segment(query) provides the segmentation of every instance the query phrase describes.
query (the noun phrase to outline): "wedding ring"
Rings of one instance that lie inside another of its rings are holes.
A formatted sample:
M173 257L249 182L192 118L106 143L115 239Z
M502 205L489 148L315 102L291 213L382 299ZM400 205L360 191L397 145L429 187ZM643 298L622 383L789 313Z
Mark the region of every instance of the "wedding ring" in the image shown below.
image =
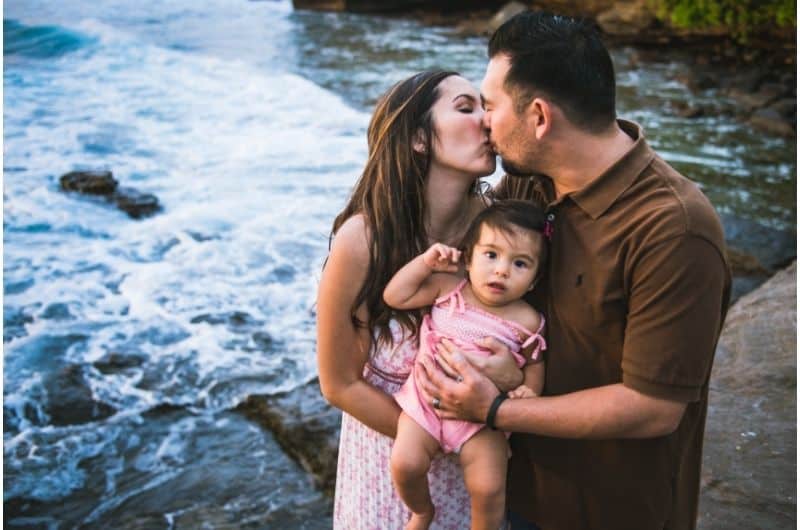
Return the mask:
M456 378L456 382L459 383L463 382L463 377L460 375L459 374Z
M441 402L440 401L438 398L433 398L432 401L432 405L435 409L439 409L440 407Z

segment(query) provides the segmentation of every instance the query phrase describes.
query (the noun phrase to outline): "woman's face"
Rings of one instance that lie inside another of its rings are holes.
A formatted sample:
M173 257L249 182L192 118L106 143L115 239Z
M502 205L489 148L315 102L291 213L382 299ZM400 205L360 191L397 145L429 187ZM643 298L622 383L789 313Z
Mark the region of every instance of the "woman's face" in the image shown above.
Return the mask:
M483 110L481 106L479 92L465 79L458 76L451 76L444 79L439 85L439 98L432 108L432 119L435 136L433 140L433 155L431 161L431 169L437 168L462 172L475 177L487 175L494 172L496 164L496 157L489 143L488 134L483 125Z

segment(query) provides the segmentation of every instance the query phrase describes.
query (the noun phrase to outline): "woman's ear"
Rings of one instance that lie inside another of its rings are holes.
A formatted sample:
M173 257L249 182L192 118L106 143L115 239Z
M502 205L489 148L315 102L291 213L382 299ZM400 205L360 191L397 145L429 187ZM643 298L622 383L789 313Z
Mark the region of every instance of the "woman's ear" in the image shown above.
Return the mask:
M427 141L425 133L422 129L418 129L415 134L412 147L415 152L423 155L427 153Z

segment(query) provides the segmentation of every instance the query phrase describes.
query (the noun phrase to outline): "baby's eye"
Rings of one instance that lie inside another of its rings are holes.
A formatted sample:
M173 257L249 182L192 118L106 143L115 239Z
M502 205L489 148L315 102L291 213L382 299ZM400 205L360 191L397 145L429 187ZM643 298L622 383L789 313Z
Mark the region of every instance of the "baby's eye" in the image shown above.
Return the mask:
M520 268L528 268L528 263L524 261L520 260L517 260L514 262L515 266L516 266Z
M483 254L488 258L493 259L496 257L496 252L492 251L488 251Z

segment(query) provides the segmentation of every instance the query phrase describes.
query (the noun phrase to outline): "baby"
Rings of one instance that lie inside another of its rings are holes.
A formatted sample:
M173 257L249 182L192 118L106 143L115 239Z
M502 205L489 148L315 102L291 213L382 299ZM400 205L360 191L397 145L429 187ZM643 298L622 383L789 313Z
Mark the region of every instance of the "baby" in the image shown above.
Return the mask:
M544 362L539 362L539 355L546 347L542 334L545 319L521 298L536 285L547 251L544 233L544 213L531 203L513 200L495 202L478 215L468 229L463 241L465 270L459 267L461 251L437 242L397 272L385 288L384 299L389 306L402 310L431 306L431 312L424 318L419 331L420 346L418 356L435 356L436 345L443 338L449 339L463 351L488 355L490 351L480 346L486 337L493 337L508 346L525 375L522 385L508 394L513 398L532 397L540 393L544 382ZM395 396L402 409L390 461L393 480L400 496L413 513L405 530L427 529L433 520L434 510L428 489L427 474L433 458L439 449L459 454L466 486L471 498L472 529L498 530L504 519L506 471L508 453L507 434L486 428L481 424L457 420L442 420L419 391L413 373Z

